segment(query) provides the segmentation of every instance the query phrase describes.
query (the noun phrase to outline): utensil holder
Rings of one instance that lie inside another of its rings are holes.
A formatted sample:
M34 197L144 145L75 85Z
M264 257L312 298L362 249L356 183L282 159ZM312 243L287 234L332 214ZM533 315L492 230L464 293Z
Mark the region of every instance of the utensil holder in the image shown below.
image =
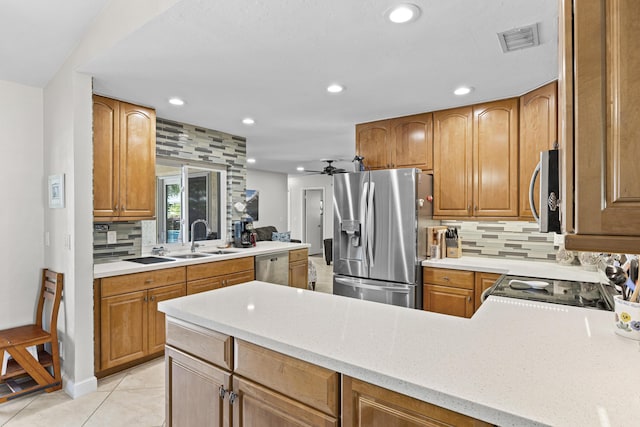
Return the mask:
M640 341L640 303L628 301L626 301L619 295L614 297L615 317L615 333L624 337Z

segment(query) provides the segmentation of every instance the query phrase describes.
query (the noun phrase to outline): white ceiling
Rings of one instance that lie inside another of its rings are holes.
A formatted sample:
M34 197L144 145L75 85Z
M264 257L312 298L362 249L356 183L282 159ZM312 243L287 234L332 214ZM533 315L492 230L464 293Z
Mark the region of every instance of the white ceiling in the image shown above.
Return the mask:
M419 21L404 25L386 23L383 14L395 2L386 0L183 0L117 44L114 48L85 65L80 71L93 74L96 93L155 107L158 116L247 137L248 155L258 160L251 168L295 174L298 164L312 170L324 167L318 159L352 159L355 149L354 124L375 120L516 96L557 78L557 0L413 0L423 10ZM37 85L49 80L106 0L2 0L1 25L10 24L21 37L11 37L18 45L10 49L5 39L0 46L3 62L0 66L0 78ZM541 46L503 54L496 33L539 22ZM327 94L326 86L334 81L347 86L342 94ZM451 93L459 85L473 86L476 90L463 98ZM166 102L172 96L182 97L187 104L175 108ZM241 124L242 117L253 117L256 122L252 127ZM18 19L29 24L20 33L15 23ZM25 14L24 3L39 5ZM5 15L5 2L16 17ZM5 64L5 52L15 61ZM43 25L44 31L34 32L34 27ZM349 163L339 163L340 167L351 167Z

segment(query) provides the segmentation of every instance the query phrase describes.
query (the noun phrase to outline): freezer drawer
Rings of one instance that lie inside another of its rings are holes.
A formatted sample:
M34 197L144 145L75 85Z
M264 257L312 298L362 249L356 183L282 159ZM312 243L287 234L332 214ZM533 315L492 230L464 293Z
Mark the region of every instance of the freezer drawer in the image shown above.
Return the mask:
M422 300L418 296L418 286L409 284L403 284L350 277L334 275L333 282L333 294L370 301L412 308L420 308L415 305Z

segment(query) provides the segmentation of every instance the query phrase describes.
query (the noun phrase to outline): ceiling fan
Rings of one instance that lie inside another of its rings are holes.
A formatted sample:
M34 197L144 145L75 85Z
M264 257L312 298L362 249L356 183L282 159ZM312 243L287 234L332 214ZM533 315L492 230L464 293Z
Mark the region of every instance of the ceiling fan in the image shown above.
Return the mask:
M307 170L305 169L306 172L318 173L327 175L331 176L335 174L348 172L346 170L342 168L337 168L331 164L337 160L331 160L325 159L327 160L322 160L322 161L327 163L327 167L326 165L321 171Z

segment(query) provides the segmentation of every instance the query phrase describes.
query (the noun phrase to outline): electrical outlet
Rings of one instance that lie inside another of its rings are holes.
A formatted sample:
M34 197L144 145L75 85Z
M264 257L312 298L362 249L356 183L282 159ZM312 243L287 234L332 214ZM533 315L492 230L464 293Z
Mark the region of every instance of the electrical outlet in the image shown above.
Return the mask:
M69 250L71 250L71 236L70 234L66 234L65 237L65 248Z
M566 237L562 234L560 234L554 233L554 246L564 246L564 241L565 241L564 237Z
M94 231L103 232L105 232L109 230L109 225L107 224L94 224Z
M117 243L117 232L114 230L109 230L111 231L107 231L107 243L109 244L113 244Z
M50 246L50 232L46 231L45 234L45 246L48 247Z

